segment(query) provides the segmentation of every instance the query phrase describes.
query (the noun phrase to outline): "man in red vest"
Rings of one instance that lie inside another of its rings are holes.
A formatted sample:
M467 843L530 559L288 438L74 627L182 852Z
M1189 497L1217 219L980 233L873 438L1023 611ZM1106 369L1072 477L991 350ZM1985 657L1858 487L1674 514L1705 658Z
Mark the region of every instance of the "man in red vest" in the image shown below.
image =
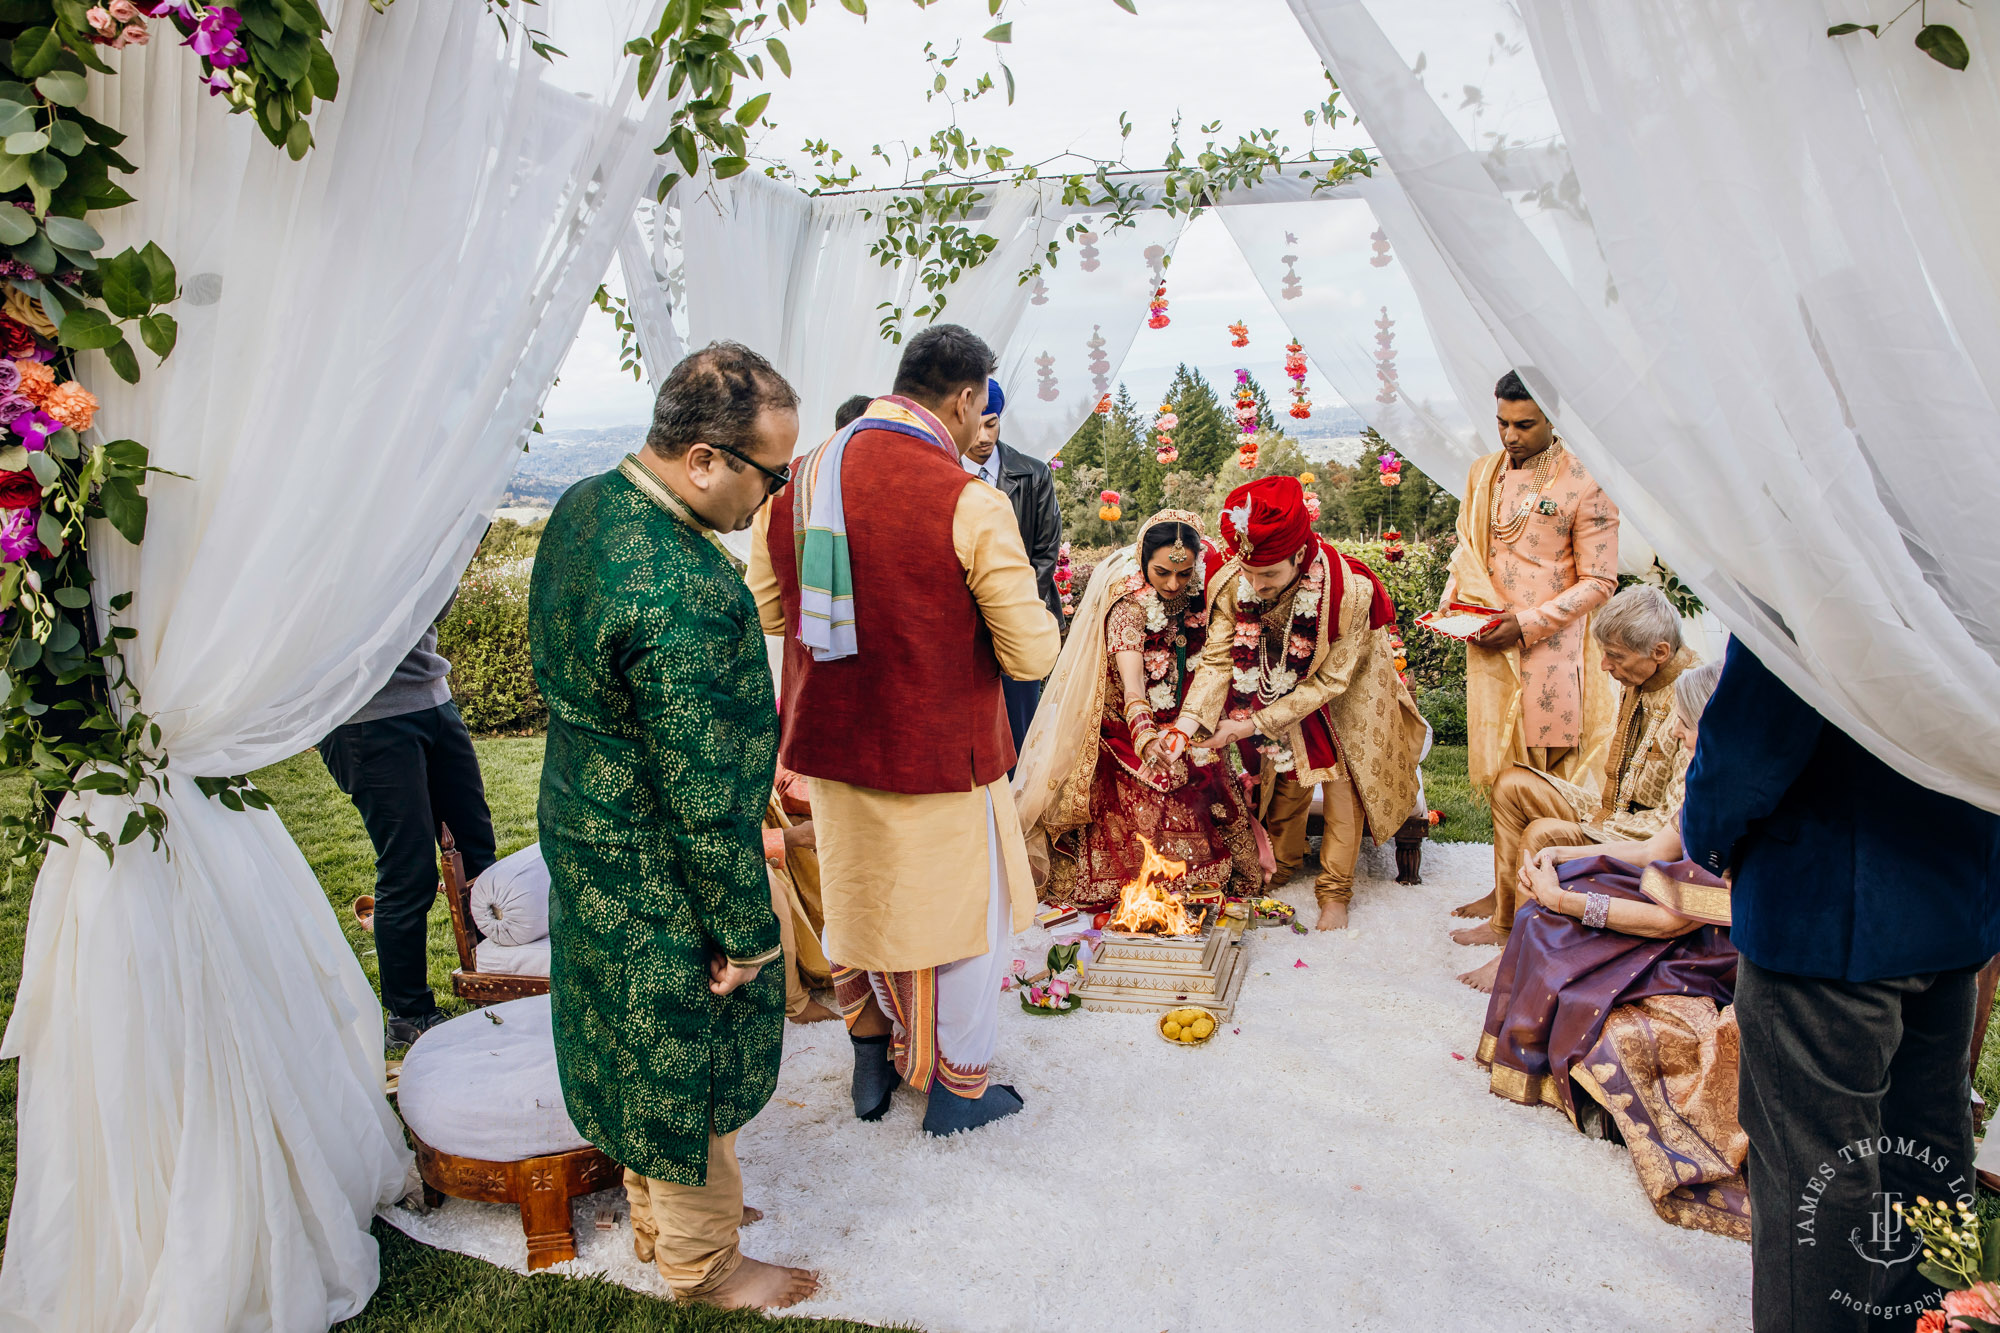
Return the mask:
M759 518L748 577L768 634L784 636L780 764L807 777L821 868L825 949L855 1051L854 1106L864 1121L885 1115L899 1080L928 1095L924 1128L935 1136L971 1129L1022 1109L1013 1088L987 1082L998 1033L999 988L1011 934L1026 927L1036 898L1006 773L1016 759L1002 695L1002 675L1038 681L1052 669L1061 643L1057 622L1043 603L1008 498L961 467L960 453L979 436L994 357L986 343L958 325L936 325L909 340L891 393L795 465L792 480Z

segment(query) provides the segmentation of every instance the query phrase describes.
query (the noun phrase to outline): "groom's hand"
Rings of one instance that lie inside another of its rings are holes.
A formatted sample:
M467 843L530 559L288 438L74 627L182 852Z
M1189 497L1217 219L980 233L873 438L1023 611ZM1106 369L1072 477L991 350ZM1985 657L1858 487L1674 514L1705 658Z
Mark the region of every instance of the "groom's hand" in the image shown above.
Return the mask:
M711 956L709 967L711 979L710 991L719 996L727 994L755 979L761 971L759 967L740 967L730 963L724 956L717 954Z

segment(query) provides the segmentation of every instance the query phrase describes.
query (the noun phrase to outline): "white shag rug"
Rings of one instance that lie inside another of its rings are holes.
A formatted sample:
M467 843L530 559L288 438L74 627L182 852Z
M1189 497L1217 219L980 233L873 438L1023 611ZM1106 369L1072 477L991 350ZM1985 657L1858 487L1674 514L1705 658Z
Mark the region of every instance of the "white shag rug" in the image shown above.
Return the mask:
M1005 995L994 1079L1016 1086L1026 1111L972 1134L937 1141L921 1134L922 1098L904 1089L884 1121L863 1125L850 1111L850 1048L839 1023L789 1027L777 1096L738 1139L748 1201L767 1215L742 1233L746 1254L819 1271L820 1295L786 1313L916 1325L932 1333L1050 1329L1142 1333L1275 1329L1709 1330L1748 1326L1751 1259L1747 1245L1663 1223L1645 1200L1624 1147L1582 1138L1559 1113L1495 1098L1473 1058L1486 1001L1454 979L1495 952L1451 944L1449 909L1489 887L1492 851L1482 844L1429 844L1423 886L1398 886L1386 850L1366 854L1348 931L1304 936L1266 927L1249 935L1248 974L1233 1022L1200 1049L1164 1045L1148 1016L1092 1013L1031 1018ZM396 1207L383 1216L416 1239L523 1271L526 1248L514 1208L452 1200L427 1215ZM621 1189L577 1201L578 1258L550 1272L601 1275L636 1289L666 1294L657 1274L633 1258ZM1311 880L1302 877L1281 895L1312 920ZM1037 969L1048 936L1032 928L1015 945Z

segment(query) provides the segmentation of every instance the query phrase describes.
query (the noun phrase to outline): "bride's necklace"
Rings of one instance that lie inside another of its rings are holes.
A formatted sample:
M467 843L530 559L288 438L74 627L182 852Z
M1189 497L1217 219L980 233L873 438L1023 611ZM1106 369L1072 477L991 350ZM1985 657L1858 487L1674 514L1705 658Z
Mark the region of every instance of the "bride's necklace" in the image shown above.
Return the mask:
M1491 517L1492 534L1501 542L1511 542L1525 530L1529 517L1540 502L1551 481L1563 446L1559 440L1554 440L1534 461L1527 495L1517 512L1503 523L1504 485L1496 486Z

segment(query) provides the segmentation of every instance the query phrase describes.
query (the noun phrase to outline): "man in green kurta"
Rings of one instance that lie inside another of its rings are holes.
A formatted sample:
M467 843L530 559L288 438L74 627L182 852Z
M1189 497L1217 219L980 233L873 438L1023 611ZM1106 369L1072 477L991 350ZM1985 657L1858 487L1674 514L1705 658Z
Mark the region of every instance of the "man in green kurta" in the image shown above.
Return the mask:
M797 397L779 374L754 351L722 342L690 355L665 380L645 445L614 471L572 486L551 515L534 564L529 627L536 680L551 712L539 804L540 843L550 871L551 996L557 1061L568 1112L581 1134L626 1167L636 1249L682 1298L732 1306L789 1306L815 1289L813 1274L744 1258L736 1242L744 1211L734 1137L773 1094L781 1054L785 992L779 935L761 848L761 823L774 776L778 723L757 606L715 532L745 529L782 479L798 434Z

